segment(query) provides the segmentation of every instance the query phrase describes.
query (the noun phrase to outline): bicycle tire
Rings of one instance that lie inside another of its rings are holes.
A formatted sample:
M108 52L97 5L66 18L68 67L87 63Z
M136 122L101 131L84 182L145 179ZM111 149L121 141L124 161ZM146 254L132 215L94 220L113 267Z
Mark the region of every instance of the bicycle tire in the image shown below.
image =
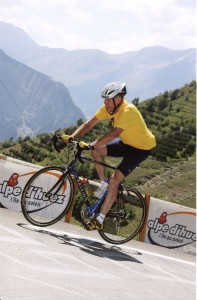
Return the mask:
M61 182L59 188L62 183L62 186L57 193L47 195L47 192L55 185L62 174L63 174L64 170L63 168L54 166L50 166L42 169L35 173L27 182L23 190L21 201L21 206L23 214L27 221L33 225L40 226L48 226L53 224L60 220L67 212L73 200L74 194L74 186L72 178L70 174L67 175L63 183Z
M146 207L144 197L135 189L130 188L118 192L117 199L114 203L112 207L106 216L103 225L103 229L98 231L100 235L103 239L109 243L114 244L122 244L127 242L133 239L139 232L143 225L145 219L146 211Z

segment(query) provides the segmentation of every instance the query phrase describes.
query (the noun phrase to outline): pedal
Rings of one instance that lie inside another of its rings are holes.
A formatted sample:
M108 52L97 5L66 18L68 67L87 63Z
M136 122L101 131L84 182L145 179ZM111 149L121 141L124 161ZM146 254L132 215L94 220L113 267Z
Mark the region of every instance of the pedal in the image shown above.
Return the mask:
M85 230L86 229L88 231L90 231L89 226L88 227L87 223L83 222L83 224L82 224Z

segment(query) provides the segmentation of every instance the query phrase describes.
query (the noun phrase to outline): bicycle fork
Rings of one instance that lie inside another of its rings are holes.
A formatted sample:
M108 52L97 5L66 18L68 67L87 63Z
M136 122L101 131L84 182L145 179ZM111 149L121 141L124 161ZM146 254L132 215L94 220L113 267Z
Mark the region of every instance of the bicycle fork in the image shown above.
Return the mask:
M52 196L54 197L54 196L58 194L58 193L61 189L65 183L65 178L66 180L67 173L63 173L65 174L62 174L58 180L51 189L47 192L46 192L45 196L49 198Z

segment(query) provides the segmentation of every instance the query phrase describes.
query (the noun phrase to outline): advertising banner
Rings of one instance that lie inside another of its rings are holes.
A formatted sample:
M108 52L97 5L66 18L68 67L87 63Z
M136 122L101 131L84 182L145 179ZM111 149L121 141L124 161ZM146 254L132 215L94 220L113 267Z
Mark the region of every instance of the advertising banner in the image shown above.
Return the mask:
M196 252L196 210L194 209L172 203L160 200L155 198L151 198L150 200L145 232L144 242L145 242L171 249L179 249L185 252L189 252L194 253Z
M151 197L146 197L147 210L146 221L140 233L140 241L172 249L177 249L187 253L196 254L196 210L191 208L175 204ZM42 167L5 156L0 154L0 207L16 211L21 211L21 197L24 186L29 178ZM39 207L40 194L45 198L45 188L43 184L36 183L36 186L32 186L29 192L29 199L28 204L36 214L40 213L42 208ZM67 182L67 187L62 186L64 190L62 195L56 195L59 197L54 208L58 211L57 206L65 205L65 201L61 200L63 195L68 198L65 191L68 187L68 194L69 192L69 186ZM51 212L51 201L49 206L49 212ZM54 178L60 175L57 174L53 174ZM49 173L46 172L47 177Z
M22 191L28 179L37 171L42 167L11 158L8 158L4 156L0 155L0 207L7 208L11 210L17 211L21 211L21 204L20 202Z
M47 171L40 176L35 179L29 189L26 195L26 209L33 219L37 218L37 217L49 219L56 219L65 209L68 203L71 192L71 188L69 180L65 180L61 188L55 195L52 194L46 195L48 191L49 185L48 187L49 181L51 186L55 185L58 177L59 179L62 173L58 171L53 172ZM32 175L36 173L36 172L43 167L32 164L0 155L0 207L5 208L16 211L22 211L21 204L21 198L23 190L25 185ZM65 221L69 222L69 217L66 217Z

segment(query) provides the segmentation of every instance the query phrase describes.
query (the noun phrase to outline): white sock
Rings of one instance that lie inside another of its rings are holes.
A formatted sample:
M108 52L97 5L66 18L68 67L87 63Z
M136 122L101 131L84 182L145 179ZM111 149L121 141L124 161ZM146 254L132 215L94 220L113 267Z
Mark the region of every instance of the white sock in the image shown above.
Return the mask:
M105 214L104 216L101 212L97 217L96 219L98 220L100 224L103 224L104 218L105 220Z

